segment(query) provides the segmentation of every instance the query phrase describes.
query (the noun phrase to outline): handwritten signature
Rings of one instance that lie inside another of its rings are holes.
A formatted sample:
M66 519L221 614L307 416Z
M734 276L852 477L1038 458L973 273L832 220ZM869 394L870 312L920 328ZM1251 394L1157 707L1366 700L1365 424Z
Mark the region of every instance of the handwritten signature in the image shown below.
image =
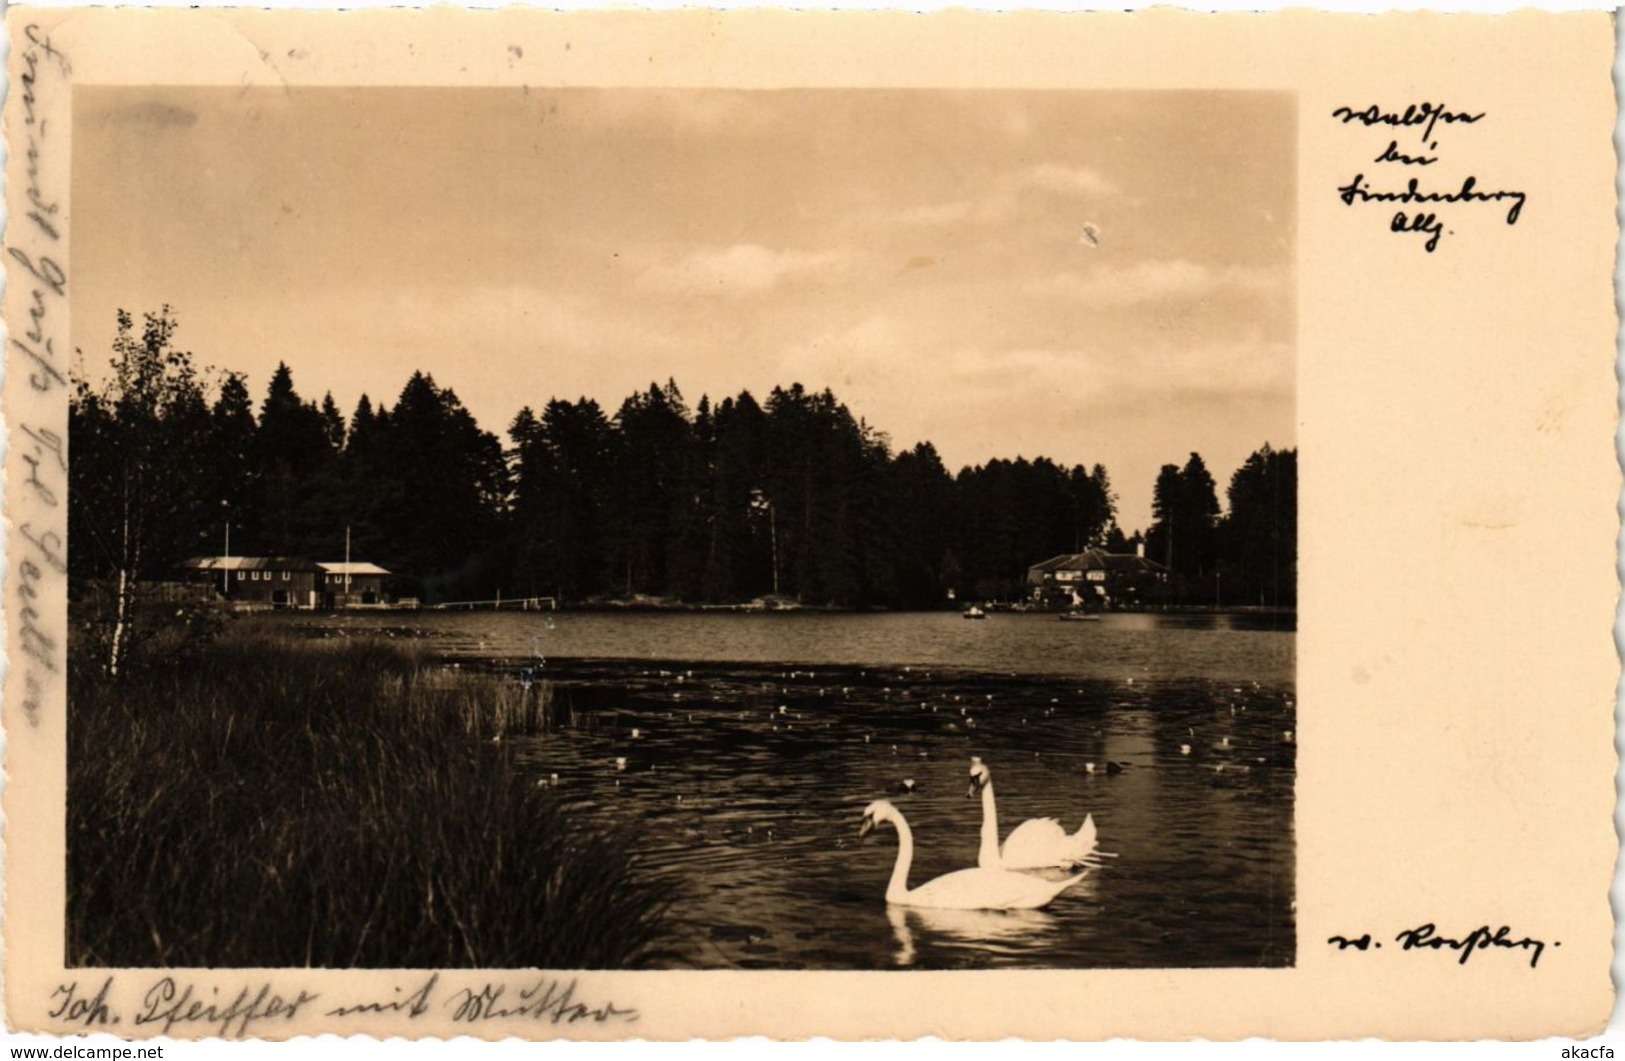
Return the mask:
M1513 929L1504 925L1495 930L1484 924L1459 938L1440 935L1435 924L1430 922L1418 927L1401 931L1394 938L1402 951L1451 949L1458 952L1458 965L1465 965L1476 952L1493 949L1516 950L1528 953L1530 967L1535 969L1548 944L1530 937L1513 938ZM1374 941L1370 933L1355 936L1333 935L1326 942L1340 950L1366 951L1383 947L1382 941ZM1561 942L1553 942L1551 946L1560 948Z

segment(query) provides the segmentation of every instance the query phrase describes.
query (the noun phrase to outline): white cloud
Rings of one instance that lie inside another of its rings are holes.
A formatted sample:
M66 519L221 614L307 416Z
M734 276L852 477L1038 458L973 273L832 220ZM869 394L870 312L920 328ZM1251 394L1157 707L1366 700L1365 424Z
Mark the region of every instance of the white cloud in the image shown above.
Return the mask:
M1042 163L1019 172L1014 180L1019 187L1034 188L1063 194L1101 198L1118 195L1116 186L1096 170L1081 166L1070 166L1053 163Z
M1230 341L1186 345L1174 344L1129 352L1074 348L1027 348L1007 349L960 347L937 358L938 372L962 385L953 391L968 394L989 407L1037 408L1061 399L1074 406L1113 405L1141 400L1167 400L1175 395L1221 399L1227 396L1290 393L1294 360L1289 344L1267 341L1257 334Z
M1186 345L1174 345L1147 352L1117 367L1112 384L1125 392L1140 391L1147 402L1155 402L1164 394L1213 399L1222 399L1243 395L1289 396L1294 390L1295 356L1291 343L1268 340L1255 333L1232 340ZM1156 379L1157 386L1136 386L1136 378Z
M965 219L972 212L972 205L969 201L960 200L933 204L926 204L905 209L893 215L895 220L908 225L938 226L949 224Z
M837 251L809 251L768 248L755 243L705 247L652 262L638 280L639 286L647 290L686 294L746 294L765 291L789 280L804 279L827 273L843 259Z
M551 120L566 122L614 135L709 136L721 133L731 137L757 136L783 124L783 114L765 94L746 91L648 88L631 91L613 89L573 90L551 99L558 107Z
M1180 259L1153 259L1126 266L1101 266L1085 271L1066 271L1029 283L1026 293L1043 297L1057 297L1094 307L1117 307L1159 302L1200 300L1227 294L1269 298L1286 294L1287 274L1283 268L1232 265L1211 266Z
M1031 115L1027 108L1017 105L1011 105L1006 108L1002 116L1001 127L1004 134L1012 140L1026 140L1032 135L1033 123Z
M1273 340L1255 328L1233 339L1185 343L1164 340L1131 348L1091 345L1015 346L912 327L881 313L848 323L781 349L780 369L794 377L834 385L843 398L859 403L876 422L906 430L933 410L956 423L987 416L1009 426L1058 407L1099 417L1128 406L1140 408L1173 402L1222 403L1238 399L1277 398L1292 394L1295 359L1292 344Z
M1088 167L1045 162L1019 169L1005 171L988 183L982 195L972 198L919 204L890 212L883 219L912 226L944 226L972 220L985 224L997 224L1007 222L1018 215L1023 204L1033 198L1036 192L1070 197L1105 199L1119 196L1119 189L1101 173Z
M1295 355L1291 344L1272 341L1255 332L1232 341L1157 344L1109 349L1081 346L1005 346L963 338L956 343L939 331L927 334L877 314L784 350L778 367L781 378L801 379L810 386L831 385L855 412L886 431L899 449L930 439L951 469L996 457L1047 456L1064 464L1103 462L1111 472L1126 527L1144 527L1149 520L1152 485L1159 465L1199 449L1222 480L1264 437L1291 445Z

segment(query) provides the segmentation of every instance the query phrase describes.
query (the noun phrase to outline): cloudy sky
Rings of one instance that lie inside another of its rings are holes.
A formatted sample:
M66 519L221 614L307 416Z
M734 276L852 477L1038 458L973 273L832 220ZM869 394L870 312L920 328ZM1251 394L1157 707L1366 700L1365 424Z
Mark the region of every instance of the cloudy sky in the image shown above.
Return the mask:
M116 309L176 308L180 344L205 363L245 372L258 399L278 359L288 361L306 398L330 391L347 414L363 392L391 404L413 368L453 388L486 429L501 433L521 406L586 395L613 411L631 390L674 376L689 402L791 382L829 388L901 448L930 439L951 467L1023 455L1108 466L1128 530L1147 524L1156 469L1200 451L1221 482L1259 444L1294 445L1295 107L1289 94L1160 92L543 90L80 88L75 95L73 227L74 338L91 373L106 361Z

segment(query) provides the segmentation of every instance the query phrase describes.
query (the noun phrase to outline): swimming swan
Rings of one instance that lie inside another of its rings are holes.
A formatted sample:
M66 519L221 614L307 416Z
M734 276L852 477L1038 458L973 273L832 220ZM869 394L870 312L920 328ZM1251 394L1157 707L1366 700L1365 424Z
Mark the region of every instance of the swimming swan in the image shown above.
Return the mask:
M1055 818L1030 819L1014 829L1001 847L991 772L978 756L971 759L969 797L980 794L983 814L977 866L986 869L1070 868L1089 862L1096 854L1097 831L1091 815L1087 816L1077 832L1069 835Z
M880 823L889 822L896 828L899 839L899 852L885 895L887 902L894 905L939 909L974 910L1002 910L1035 909L1045 906L1066 889L1082 880L1087 872L1059 881L998 869L976 868L957 871L936 878L912 890L907 885L913 854L912 833L901 813L887 800L870 803L865 810L860 835L865 835Z

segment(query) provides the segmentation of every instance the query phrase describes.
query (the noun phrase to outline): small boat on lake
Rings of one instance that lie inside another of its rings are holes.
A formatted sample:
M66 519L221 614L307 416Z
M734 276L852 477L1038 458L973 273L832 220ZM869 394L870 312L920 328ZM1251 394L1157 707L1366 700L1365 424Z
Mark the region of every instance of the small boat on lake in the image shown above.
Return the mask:
M1058 618L1062 621L1100 621L1102 617L1099 613L1095 613L1078 611L1063 612Z
M986 612L981 608L975 605L972 605L962 612L962 618L969 620L982 620L986 619Z

